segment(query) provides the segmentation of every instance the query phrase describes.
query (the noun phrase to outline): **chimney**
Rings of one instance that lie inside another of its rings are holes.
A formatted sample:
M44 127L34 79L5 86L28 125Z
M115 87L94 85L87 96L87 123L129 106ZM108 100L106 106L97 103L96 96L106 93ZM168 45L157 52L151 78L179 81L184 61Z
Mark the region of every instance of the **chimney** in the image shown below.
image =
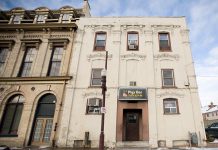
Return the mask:
M90 17L91 16L90 11L91 10L90 7L88 0L84 0L83 7L83 12L85 15L85 17Z
M209 106L208 104L209 109L208 110L216 106L217 105L212 104L214 103L212 101Z

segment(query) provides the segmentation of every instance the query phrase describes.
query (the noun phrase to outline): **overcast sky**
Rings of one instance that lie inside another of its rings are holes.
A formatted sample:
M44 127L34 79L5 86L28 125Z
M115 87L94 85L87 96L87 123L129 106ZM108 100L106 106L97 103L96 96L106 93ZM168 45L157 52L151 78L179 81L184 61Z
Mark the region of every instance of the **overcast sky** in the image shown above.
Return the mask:
M186 16L187 21L190 31L190 37L196 71L200 97L202 106L209 104L211 101L218 105L218 37L218 0L89 0L91 8L91 12L92 16ZM81 8L83 4L83 0L0 0L0 9L5 10L10 9L14 7L23 7L26 9L34 9L41 6L45 6L51 9L58 9L65 5L70 5L76 8Z

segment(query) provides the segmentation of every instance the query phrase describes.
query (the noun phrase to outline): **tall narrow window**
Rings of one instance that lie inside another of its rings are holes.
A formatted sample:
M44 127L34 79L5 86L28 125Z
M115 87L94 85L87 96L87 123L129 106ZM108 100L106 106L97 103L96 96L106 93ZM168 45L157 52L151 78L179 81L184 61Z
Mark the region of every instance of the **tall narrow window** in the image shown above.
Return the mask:
M175 114L179 113L178 108L178 103L177 99L172 98L168 98L163 100L164 114Z
M0 47L0 73L4 72L3 71L7 56L8 52L8 48L2 47Z
M62 19L62 23L69 23L69 22L71 15L72 14L63 14Z
M32 47L27 47L26 50L22 64L20 69L19 76L21 77L25 77L30 76L30 73L31 69L36 53L37 53L36 48Z
M127 40L128 44L128 50L138 50L139 46L139 42L138 41L139 37L137 32L128 32Z
M159 33L159 41L160 51L171 51L170 39L169 34L169 33Z
M5 136L9 135L13 136L17 136L17 133L20 120L22 112L23 107L24 97L21 95L16 95L12 97L11 97L6 105L3 117L3 119L0 126L0 136Z
M174 81L174 74L173 69L162 69L162 83L163 87L174 87L175 86Z
M37 22L37 23L41 24L39 23L45 23L45 15L38 15Z
M22 20L21 15L15 15L13 19L13 23L16 24L20 24L21 18Z
M98 32L100 33L96 33L95 41L94 50L99 51L105 50L106 42L106 33L104 32Z
M87 100L87 106L86 113L89 114L100 114L100 109L102 104L101 101L102 103L101 99L97 98L91 98Z
M58 76L60 72L61 63L63 54L63 47L54 47L52 53L49 67L48 76Z
M91 80L91 86L101 86L101 73L102 69L100 68L96 69L92 69Z

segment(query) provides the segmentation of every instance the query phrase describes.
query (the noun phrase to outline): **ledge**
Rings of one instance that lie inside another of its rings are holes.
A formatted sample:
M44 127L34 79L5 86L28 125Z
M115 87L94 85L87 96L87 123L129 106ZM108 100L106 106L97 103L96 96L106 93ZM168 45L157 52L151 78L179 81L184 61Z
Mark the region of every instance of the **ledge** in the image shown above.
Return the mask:
M9 82L24 81L64 81L69 80L73 78L72 76L58 76L52 77L48 76L50 77L0 77L0 82Z
M47 28L55 30L61 30L66 29L71 30L72 28L77 29L78 26L74 23L64 23L66 24L58 23L52 23L46 24L46 23L44 24L0 24L0 31L15 31L19 29L21 30L34 31L43 30L43 28L44 28L48 29Z

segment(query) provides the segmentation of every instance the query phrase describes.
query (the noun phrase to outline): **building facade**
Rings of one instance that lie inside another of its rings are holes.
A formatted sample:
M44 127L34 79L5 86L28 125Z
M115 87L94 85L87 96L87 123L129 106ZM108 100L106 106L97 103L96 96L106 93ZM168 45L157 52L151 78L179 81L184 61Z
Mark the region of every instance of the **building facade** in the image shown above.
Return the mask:
M57 137L57 129L62 111L62 105L64 97L64 91L69 80L73 78L72 74L69 73L69 63L72 58L74 37L77 28L76 21L81 17L89 16L89 4L84 0L84 8L78 9L69 6L65 6L57 10L51 10L45 7L36 8L35 10L26 10L22 8L15 8L9 11L0 11L0 145L4 145L21 147L29 145L55 145Z
M210 103L212 104L202 107L202 114L205 127L207 127L213 123L218 122L218 106L213 104L213 102Z
M0 122L0 144L5 144L11 146L43 145L63 147L98 147L101 123L102 103L101 78L101 72L105 65L105 59L106 51L108 51L107 83L105 123L105 146L114 148L132 144L143 147L155 147L164 146L168 147L189 145L190 133L196 135L197 141L196 145L200 146L204 145L205 135L196 80L190 46L189 33L184 17L90 17L88 0L84 0L84 7L78 10L68 6L63 7L58 10L50 10L44 6L33 10L25 10L21 8L15 8L9 11L0 11Z
M105 65L105 60L106 50L108 53L107 82L105 124L105 145L108 147L121 147L132 143L139 146L145 147L147 146L152 147L165 146L169 147L185 145L189 145L190 133L195 134L197 139L197 145L204 145L205 135L203 121L201 114L200 104L191 51L189 37L189 32L184 17L92 17L88 18L81 18L77 23L78 27L77 34L75 41L74 54L71 64L70 73L75 76L68 85L66 89L63 116L61 119L59 138L56 145L64 147L78 147L85 146L98 147L101 123L101 108L102 104L101 77L101 72Z

